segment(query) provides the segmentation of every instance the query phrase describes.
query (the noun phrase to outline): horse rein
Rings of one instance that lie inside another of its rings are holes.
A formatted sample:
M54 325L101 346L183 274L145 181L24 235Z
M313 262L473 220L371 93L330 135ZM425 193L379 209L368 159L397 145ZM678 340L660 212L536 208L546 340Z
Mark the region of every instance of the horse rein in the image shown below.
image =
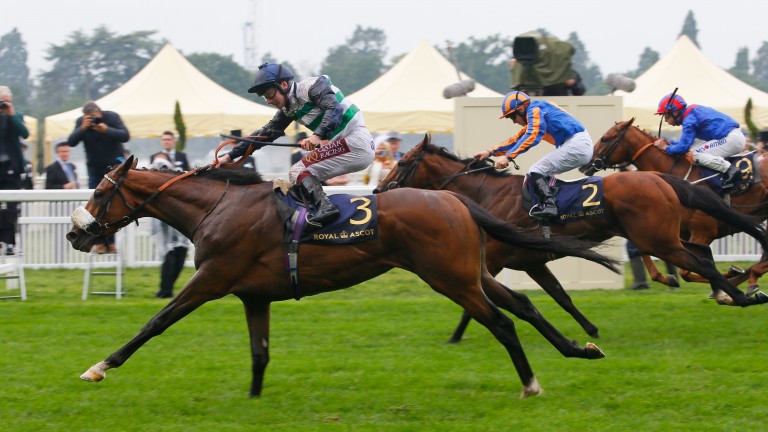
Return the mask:
M162 185L151 195L139 205L135 207L131 206L122 191L121 187L126 177L129 170L127 170L116 180L112 179L107 172L103 177L114 185L114 189L107 198L106 202L99 210L94 222L85 227L84 231L89 234L95 236L101 236L106 229L114 228L118 231L132 222L136 222L138 226L138 218L136 215L155 199L167 188L178 181L191 176L195 176L214 167L217 160L212 163L186 172L167 181ZM108 211L110 205L116 194L119 194L123 202L130 211L130 213L115 221L103 223L99 222L105 215ZM222 195L196 226L192 233L192 236L197 231L203 222L222 200L228 191L229 181L227 181L225 189ZM220 165L226 168L238 166L254 151L254 145L250 144L244 155L237 161ZM214 155L215 159L219 150L230 143L229 141L224 141L216 149Z

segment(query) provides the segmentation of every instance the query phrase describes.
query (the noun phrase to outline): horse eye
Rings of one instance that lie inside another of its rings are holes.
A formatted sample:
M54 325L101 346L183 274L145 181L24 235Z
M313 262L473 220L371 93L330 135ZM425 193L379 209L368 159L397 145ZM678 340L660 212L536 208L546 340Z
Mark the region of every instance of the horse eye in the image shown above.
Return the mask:
M601 137L601 142L603 142L603 143L608 141L609 139L606 137Z
M99 199L103 197L104 193L100 189L96 189L93 194L95 199Z
M402 167L406 165L406 162L402 160L400 160L397 163L397 165L398 167Z

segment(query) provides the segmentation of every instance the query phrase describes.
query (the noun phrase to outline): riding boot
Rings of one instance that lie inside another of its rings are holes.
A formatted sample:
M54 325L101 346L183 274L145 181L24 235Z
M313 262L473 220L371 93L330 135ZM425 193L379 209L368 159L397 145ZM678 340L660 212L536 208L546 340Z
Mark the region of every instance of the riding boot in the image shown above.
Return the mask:
M728 191L734 187L737 180L739 173L740 175L740 170L732 163L725 173L722 173L722 187L724 191Z
M635 290L649 289L649 286L646 275L646 270L641 256L637 256L630 258L630 265L632 272L634 280L633 284L631 285L630 289Z
M305 195L312 203L316 210L307 217L307 222L311 225L321 227L335 221L339 215L339 209L332 203L323 190L322 186L316 177L309 175L304 178L300 185L302 191Z
M529 176L531 181L533 181L539 198L539 204L530 210L529 215L533 218L541 219L556 218L558 214L555 198L553 192L548 183L547 177L537 173L530 173Z

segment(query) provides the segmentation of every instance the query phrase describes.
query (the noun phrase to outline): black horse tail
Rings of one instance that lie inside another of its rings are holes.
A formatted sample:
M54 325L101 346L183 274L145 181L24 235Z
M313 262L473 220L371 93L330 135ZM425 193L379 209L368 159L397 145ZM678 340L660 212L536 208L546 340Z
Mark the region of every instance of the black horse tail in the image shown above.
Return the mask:
M601 244L597 242L592 242L567 236L560 236L548 238L531 234L527 231L510 223L498 219L469 198L454 193L452 194L467 207L476 223L489 235L499 241L515 246L532 250L550 253L558 257L572 256L582 258L599 264L619 274L618 261L591 250Z
M655 173L674 189L682 205L687 208L699 210L716 219L730 226L734 233L739 232L744 232L757 240L761 245L764 251L768 251L768 232L763 228L759 219L739 212L730 207L714 192L706 187L693 185L682 178L667 174Z

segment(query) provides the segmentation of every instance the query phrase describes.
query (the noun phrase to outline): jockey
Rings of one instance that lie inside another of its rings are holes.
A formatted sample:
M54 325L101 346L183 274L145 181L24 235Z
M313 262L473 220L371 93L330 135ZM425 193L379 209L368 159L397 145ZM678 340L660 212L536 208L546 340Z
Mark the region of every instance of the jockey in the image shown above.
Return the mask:
M316 226L323 226L337 219L340 211L328 198L322 188L321 182L334 177L362 170L368 167L374 159L373 138L364 123L363 115L357 107L344 97L341 91L332 84L330 78L324 75L295 82L293 73L286 67L280 64L266 63L259 66L253 86L247 91L263 97L269 104L278 108L277 113L266 125L249 135L260 140L271 142L280 137L291 122L295 121L313 131L312 135L297 142L304 150L311 151L291 167L288 178L292 183L298 185L315 206L315 212L307 217L307 223ZM242 142L231 151L217 160L216 167L243 155L249 144Z
M688 105L682 97L678 95L667 94L660 100L656 114L663 115L668 124L674 126L682 125L682 133L679 141L670 141L660 138L653 143L656 147L670 154L675 155L683 154L693 149L693 158L695 163L721 173L723 181L722 187L725 191L733 187L740 171L737 167L729 163L725 158L739 153L745 149L746 139L740 128L739 123L730 117L709 107L694 104ZM693 143L695 139L703 140L698 144Z
M558 213L553 192L549 185L549 177L575 169L589 162L593 153L593 142L582 124L572 116L554 104L541 100L532 101L528 95L519 91L512 91L505 96L502 105L502 118L509 118L515 123L524 127L509 139L489 150L475 154L475 158L483 160L491 156L505 156L496 160L495 165L497 169L503 169L520 154L525 152L543 140L555 146L555 150L542 158L531 166L527 173L530 181L535 185L540 201L539 206L530 210L530 216L536 218L545 218L556 217Z

